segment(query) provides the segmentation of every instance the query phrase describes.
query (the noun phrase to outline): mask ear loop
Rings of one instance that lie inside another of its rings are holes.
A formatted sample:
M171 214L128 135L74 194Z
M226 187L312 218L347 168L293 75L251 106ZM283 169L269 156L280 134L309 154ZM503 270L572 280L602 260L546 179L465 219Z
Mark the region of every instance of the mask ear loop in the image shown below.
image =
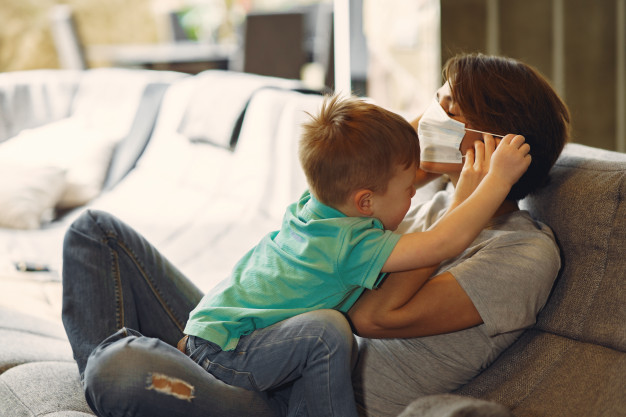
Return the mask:
M478 130L473 129L469 128L465 128L465 130L479 133L488 134L495 137L504 138L504 136L502 135L495 134Z
M502 135L495 134L478 130L473 129L469 128L465 128L465 130L479 133L488 134L495 137L504 138L504 136ZM462 154L462 159L465 159L465 154Z

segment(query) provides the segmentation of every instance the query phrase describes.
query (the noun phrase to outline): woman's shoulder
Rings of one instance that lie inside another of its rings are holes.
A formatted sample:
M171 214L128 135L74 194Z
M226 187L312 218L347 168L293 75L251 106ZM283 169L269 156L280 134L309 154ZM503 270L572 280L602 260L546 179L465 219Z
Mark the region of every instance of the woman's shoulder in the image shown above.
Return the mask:
M543 242L551 246L556 246L556 238L551 228L546 224L533 218L527 210L518 210L495 218L486 226L486 230L498 231L504 240L529 240L535 242Z
M545 274L537 274L538 279L544 277L549 280L557 273L561 265L561 254L555 235L549 226L533 218L527 211L519 210L496 219L486 228L468 250L472 254L470 263L479 263L483 261L500 263L499 259L505 260L499 267L510 269L531 267L537 270L543 270ZM458 260L459 264L463 260Z

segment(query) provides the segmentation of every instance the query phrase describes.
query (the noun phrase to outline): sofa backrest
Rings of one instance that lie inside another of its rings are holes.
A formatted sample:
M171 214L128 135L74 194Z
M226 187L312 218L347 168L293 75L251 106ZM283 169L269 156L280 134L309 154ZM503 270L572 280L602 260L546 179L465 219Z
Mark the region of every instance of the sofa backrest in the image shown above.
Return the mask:
M121 181L125 176L129 172L133 169L141 156L152 134L163 96L171 84L164 82L155 82L146 85L141 98L135 115L125 138L116 145L106 176L103 186L104 190L111 189Z
M252 96L259 89L270 87L285 89L295 89L303 86L299 81L223 70L209 70L195 76L193 82L194 88L187 103L184 115L177 130L191 141L210 144L226 148L234 148L237 139L233 135L233 131L238 128L238 123Z
M82 75L82 71L58 70L33 70L29 71L4 72L0 74L0 143L14 136L22 130L36 127L62 119L70 115L73 101Z
M555 232L562 254L562 267L548 302L538 317L536 328L577 340L601 345L622 351L626 350L626 226L626 154L598 150L580 145L568 145L551 172L551 181L543 190L521 201L521 207L530 211L531 215L549 225Z
M318 114L323 99L321 95L304 94L299 91L275 89L260 89L251 99L244 117L236 149L236 156L232 172L258 182L254 177L263 172L265 180L261 185L261 189L254 193L257 197L259 206L263 206L267 217L281 220L287 205L297 200L308 186L298 156L299 139L301 135L302 123L309 119L308 114Z
M189 75L170 71L157 71L115 68L96 68L82 73L79 86L72 104L71 117L79 120L85 127L104 132L111 138L117 138L116 143L102 188L109 189L116 185L135 165L151 136L164 93L170 85Z

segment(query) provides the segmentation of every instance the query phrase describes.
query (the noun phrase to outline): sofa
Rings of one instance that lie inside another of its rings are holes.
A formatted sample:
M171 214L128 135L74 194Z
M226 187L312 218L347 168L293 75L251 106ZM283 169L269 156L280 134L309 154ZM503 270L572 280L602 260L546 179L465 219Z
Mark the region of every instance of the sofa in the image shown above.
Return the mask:
M316 112L322 98L319 93L305 90L297 81L213 69L196 75L144 70L103 68L83 71L42 70L0 74L0 193L0 416L93 416L83 397L76 366L61 321L61 255L64 231L82 211L93 208L113 213L142 233L204 291L208 291L227 274L234 262L266 232L279 226L283 211L306 187L296 156L298 132L307 112ZM453 393L418 398L403 411L402 416L626 416L626 155L570 142L553 169L549 185L521 202L522 208L553 227L562 253L563 265L547 303L533 325L485 371ZM414 198L416 203L449 185L443 178L418 191Z

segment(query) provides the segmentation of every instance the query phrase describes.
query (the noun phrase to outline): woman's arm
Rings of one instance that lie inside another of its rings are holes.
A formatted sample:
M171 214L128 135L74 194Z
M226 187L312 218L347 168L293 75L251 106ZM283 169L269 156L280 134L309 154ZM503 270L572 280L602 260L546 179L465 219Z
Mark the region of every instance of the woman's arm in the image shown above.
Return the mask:
M481 324L482 319L471 300L450 272L446 272L427 280L437 267L430 267L411 271L391 274L378 289L365 291L348 313L359 336L374 338L403 338L429 336L461 330Z

